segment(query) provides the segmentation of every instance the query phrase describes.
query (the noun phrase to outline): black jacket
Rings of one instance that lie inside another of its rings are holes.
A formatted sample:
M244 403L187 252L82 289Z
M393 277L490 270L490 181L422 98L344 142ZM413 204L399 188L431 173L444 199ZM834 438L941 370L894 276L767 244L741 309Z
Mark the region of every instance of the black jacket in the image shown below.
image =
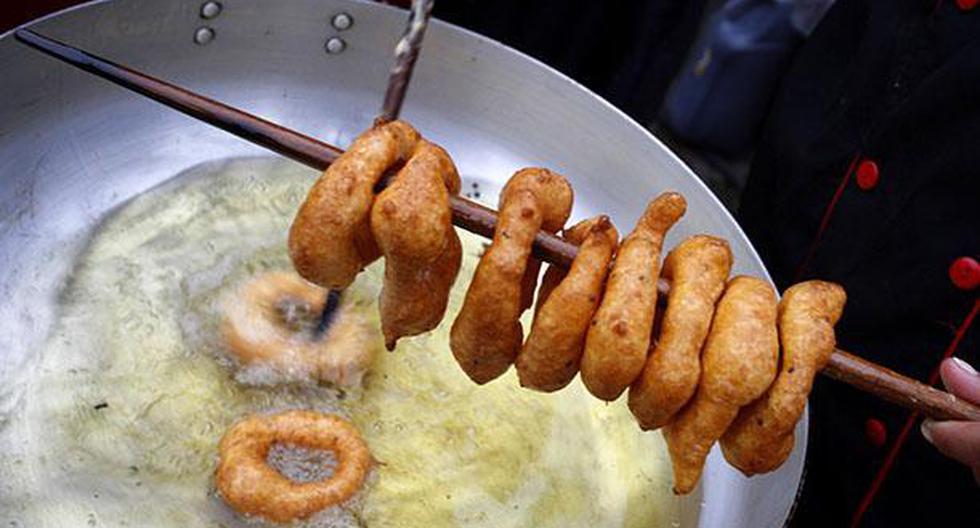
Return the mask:
M980 322L971 322L978 309L978 290L956 286L948 270L958 258L980 258L980 9L964 10L951 1L895 0L839 0L796 55L778 90L757 150L739 218L781 289L800 279L818 278L839 282L848 291L848 303L838 329L839 346L918 379L929 380L943 357L952 353L976 365ZM980 526L980 490L967 469L938 455L923 439L911 414L832 380L819 379L811 398L810 444L803 492L793 523L798 526L838 526L857 521L863 526Z

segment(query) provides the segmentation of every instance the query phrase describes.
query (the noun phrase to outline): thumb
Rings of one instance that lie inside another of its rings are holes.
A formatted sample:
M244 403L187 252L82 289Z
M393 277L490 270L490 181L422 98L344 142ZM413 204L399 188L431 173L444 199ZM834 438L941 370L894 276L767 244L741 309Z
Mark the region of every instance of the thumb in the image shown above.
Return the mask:
M932 420L925 420L921 426L922 435L943 454L964 464L972 469L975 478L980 484L980 422L968 422L954 421L936 422ZM946 388L957 397L980 405L980 375L966 362L958 358L949 358L940 365L940 373Z
M959 398L976 404L980 404L980 375L970 364L963 360L955 357L943 361L940 368L940 373L944 384L948 390Z

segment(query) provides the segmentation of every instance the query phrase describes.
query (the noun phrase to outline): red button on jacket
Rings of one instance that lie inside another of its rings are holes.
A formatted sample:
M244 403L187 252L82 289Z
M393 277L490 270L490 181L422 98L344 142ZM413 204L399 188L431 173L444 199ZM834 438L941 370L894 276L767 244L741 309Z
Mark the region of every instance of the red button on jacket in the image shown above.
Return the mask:
M869 418L865 423L865 435L868 442L875 447L881 447L887 442L887 431L884 423L880 420L873 418Z
M969 291L980 285L980 263L972 257L964 256L953 261L948 271L950 279L955 286L962 290Z
M980 5L980 0L956 0L957 6L963 11L970 11L974 9L979 3Z
M878 184L879 178L879 169L877 165L873 160L865 159L858 166L856 175L856 179L858 187L863 190L868 191L872 189Z

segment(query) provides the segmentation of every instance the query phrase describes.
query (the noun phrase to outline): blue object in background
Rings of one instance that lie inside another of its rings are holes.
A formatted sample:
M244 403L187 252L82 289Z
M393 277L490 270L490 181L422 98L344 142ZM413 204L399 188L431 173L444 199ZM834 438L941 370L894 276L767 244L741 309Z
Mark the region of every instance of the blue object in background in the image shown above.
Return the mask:
M664 123L680 138L702 148L732 155L742 154L751 149L768 108L771 97L793 52L815 25L833 2L829 0L792 1L788 0L730 0L709 18L666 96L662 112Z

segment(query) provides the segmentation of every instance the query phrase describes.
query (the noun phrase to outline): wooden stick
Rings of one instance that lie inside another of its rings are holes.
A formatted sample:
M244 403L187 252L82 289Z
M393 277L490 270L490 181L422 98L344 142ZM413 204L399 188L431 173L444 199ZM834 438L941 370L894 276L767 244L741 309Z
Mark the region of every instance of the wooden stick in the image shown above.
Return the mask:
M980 421L980 407L961 399L951 394L895 372L883 366L874 363L837 348L821 373L881 398L912 410L918 410L926 416L938 420L957 420Z
M435 0L412 0L409 20L404 33L397 44L394 51L395 59L390 74L381 113L377 119L378 123L392 121L398 118L422 43Z
M14 33L18 40L72 65L155 100L163 104L311 167L322 170L335 160L342 150L253 115L48 38L29 30L19 30ZM980 407L839 349L833 353L829 363L822 373L869 393L912 410L918 410L929 418L980 421ZM496 224L496 211L456 195L451 201L454 225L490 239ZM533 255L541 260L567 267L577 254L577 247L547 233L539 232L534 241ZM665 297L670 286L661 280L659 291Z

